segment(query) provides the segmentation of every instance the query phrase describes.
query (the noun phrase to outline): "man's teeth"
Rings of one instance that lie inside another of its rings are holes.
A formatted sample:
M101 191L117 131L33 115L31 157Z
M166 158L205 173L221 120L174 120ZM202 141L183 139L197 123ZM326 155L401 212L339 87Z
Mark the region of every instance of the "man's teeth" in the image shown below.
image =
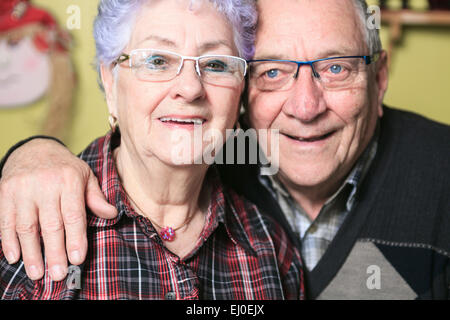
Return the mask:
M331 132L322 136L318 136L309 138L305 138L289 136L291 138L299 141L306 142L312 142L324 139L330 136L333 132Z
M296 138L297 140L302 141L312 142L313 141L319 140L323 137L318 137L314 138Z
M165 117L164 118L160 118L160 121L165 122L171 122L188 123L192 123L196 125L200 125L203 124L204 120L199 118L187 118L181 119L177 118Z

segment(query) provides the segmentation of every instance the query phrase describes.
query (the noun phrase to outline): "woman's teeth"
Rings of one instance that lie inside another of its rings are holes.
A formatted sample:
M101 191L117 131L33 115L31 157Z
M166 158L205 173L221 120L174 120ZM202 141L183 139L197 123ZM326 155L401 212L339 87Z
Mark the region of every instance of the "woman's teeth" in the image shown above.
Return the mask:
M169 117L164 117L159 119L161 120L160 121L164 122L168 122L187 123L191 123L195 125L199 125L203 124L204 120L199 118L186 118L182 119Z

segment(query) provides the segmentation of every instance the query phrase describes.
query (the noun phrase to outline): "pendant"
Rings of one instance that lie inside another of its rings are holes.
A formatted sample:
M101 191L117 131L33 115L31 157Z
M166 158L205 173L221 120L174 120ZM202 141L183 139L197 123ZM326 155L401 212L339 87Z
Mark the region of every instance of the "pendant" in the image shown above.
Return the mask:
M165 227L160 230L160 234L161 238L165 241L173 241L175 237L175 230L171 227Z

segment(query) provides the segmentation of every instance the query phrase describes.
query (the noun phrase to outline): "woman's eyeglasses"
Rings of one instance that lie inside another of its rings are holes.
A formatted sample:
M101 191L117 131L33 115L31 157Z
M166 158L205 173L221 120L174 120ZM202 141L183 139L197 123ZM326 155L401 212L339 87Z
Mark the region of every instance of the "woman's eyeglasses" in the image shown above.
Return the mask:
M241 84L247 72L247 62L243 59L239 57L224 55L206 55L197 57L183 56L176 53L164 50L150 49L136 49L127 54L123 54L113 62L113 66L129 60L129 67L132 68L137 78L142 81L159 82L168 81L174 79L181 71L186 60L191 60L195 62L196 73L203 82L214 85L229 87L235 87Z

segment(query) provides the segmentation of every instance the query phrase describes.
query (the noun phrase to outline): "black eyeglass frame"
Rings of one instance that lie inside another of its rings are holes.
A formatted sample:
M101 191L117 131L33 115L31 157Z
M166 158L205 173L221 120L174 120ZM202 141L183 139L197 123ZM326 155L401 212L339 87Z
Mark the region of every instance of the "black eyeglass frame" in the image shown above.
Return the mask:
M371 55L355 56L345 56L331 57L320 59L309 61L303 61L275 59L266 59L248 60L247 62L250 66L251 63L260 62L286 62L293 63L297 64L297 69L294 78L298 77L299 70L302 65L309 65L313 72L314 78L320 78L320 75L316 71L314 67L314 63L324 61L336 59L359 58L364 59L366 65L376 62L380 58L381 52L378 52Z

